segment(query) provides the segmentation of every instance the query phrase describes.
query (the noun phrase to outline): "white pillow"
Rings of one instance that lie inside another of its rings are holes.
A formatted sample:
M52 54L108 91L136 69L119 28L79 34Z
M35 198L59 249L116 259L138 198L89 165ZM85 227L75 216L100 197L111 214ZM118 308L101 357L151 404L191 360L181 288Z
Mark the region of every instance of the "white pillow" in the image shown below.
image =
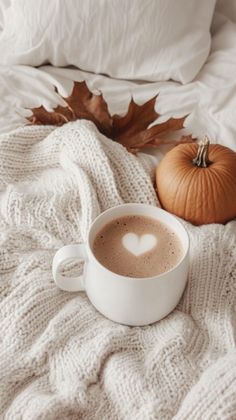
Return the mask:
M11 6L7 11L5 18L4 28L0 37L0 50L1 64L22 64L36 66L49 62L55 66L62 66L73 65L87 71L106 74L115 78L155 81L172 79L185 83L190 82L196 75L206 60L209 54L211 39L209 30L216 0L38 0L11 0Z

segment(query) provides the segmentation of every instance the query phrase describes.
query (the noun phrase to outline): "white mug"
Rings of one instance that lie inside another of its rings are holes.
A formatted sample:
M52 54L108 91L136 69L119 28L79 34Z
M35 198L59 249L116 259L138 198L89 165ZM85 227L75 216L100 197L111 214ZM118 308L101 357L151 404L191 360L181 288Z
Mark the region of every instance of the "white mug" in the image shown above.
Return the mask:
M98 216L91 225L85 244L68 245L58 250L54 257L52 268L54 280L60 289L68 291L86 291L88 298L98 311L111 320L123 324L134 326L140 326L153 323L163 318L173 310L179 301L184 290L187 280L189 261L189 238L186 229L174 216L159 208L148 205L131 203L117 206L109 209ZM142 278L127 277L110 271L97 260L92 250L93 242L98 232L113 219L130 215L140 215L153 218L166 224L172 228L181 240L183 247L183 255L178 264L168 271L152 277ZM75 278L65 277L60 274L60 267L66 262L73 259L85 261L82 275Z

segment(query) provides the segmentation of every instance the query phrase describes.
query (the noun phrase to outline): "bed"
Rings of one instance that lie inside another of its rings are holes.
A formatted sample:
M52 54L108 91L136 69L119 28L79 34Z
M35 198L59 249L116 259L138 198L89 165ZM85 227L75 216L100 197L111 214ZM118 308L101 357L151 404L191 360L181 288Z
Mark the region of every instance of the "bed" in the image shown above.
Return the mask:
M207 134L212 141L236 150L236 10L234 2L218 1L212 25L212 42L210 55L202 68L192 82L184 84L172 81L154 82L120 80L71 68L62 68L49 65L34 67L23 65L5 65L0 67L0 321L1 328L0 347L0 411L2 419L86 419L91 420L140 419L236 419L236 413L236 221L232 220L225 225L208 225L197 227L183 221L188 230L191 241L191 263L188 285L178 306L169 316L152 326L133 328L112 323L97 312L90 304L84 293L70 294L57 289L52 280L51 263L56 250L67 243L83 241L89 224L100 211L122 202L135 200L128 184L122 193L112 176L111 167L116 178L122 175L117 163L122 162L123 174L131 176L129 167L138 168L142 177L133 178L134 185L149 190L149 196L136 197L138 201L159 205L152 186L155 168L170 147L165 145L139 153L137 159L122 149L111 151L105 140L92 128L90 122L80 121L58 128L54 126L31 126L26 118L32 115L31 109L43 105L49 112L59 104L64 105L61 96L66 97L71 93L74 81L85 81L92 92L102 92L111 114L125 114L132 96L139 105L157 95L155 109L161 116L158 122L187 115L183 132L201 138ZM107 159L107 173L96 178L97 166L88 159L89 153L99 163ZM80 136L81 131L87 139L87 144ZM103 191L98 190L101 184L105 185ZM80 140L81 150L76 149ZM105 145L109 150L105 156Z

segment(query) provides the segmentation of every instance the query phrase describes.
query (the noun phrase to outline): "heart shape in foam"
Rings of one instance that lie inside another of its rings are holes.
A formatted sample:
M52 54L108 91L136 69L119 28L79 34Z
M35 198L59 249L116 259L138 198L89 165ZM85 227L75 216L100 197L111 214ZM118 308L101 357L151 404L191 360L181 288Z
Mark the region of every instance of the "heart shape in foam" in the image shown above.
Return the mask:
M128 233L123 236L122 241L123 246L130 252L135 256L139 256L151 250L155 247L157 243L157 239L154 235L150 234L144 234L140 236L134 233Z

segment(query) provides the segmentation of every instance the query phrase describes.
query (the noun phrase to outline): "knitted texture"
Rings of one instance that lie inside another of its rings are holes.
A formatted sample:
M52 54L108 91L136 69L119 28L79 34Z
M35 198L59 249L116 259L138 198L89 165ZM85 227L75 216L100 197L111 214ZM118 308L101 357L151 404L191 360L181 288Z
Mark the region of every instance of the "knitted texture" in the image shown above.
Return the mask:
M66 244L83 241L93 219L103 210L124 202L138 202L158 205L151 179L153 169L148 158L131 156L124 148L101 135L91 122L78 121L57 129L49 127L25 127L0 138L0 418L5 420L65 420L69 419L104 420L220 419L236 419L236 221L224 225L213 225L194 227L186 223L191 242L191 260L188 284L180 303L172 313L161 321L146 327L129 327L113 323L99 314L89 302L85 293L69 293L58 290L53 281L51 271L52 258L58 248Z

